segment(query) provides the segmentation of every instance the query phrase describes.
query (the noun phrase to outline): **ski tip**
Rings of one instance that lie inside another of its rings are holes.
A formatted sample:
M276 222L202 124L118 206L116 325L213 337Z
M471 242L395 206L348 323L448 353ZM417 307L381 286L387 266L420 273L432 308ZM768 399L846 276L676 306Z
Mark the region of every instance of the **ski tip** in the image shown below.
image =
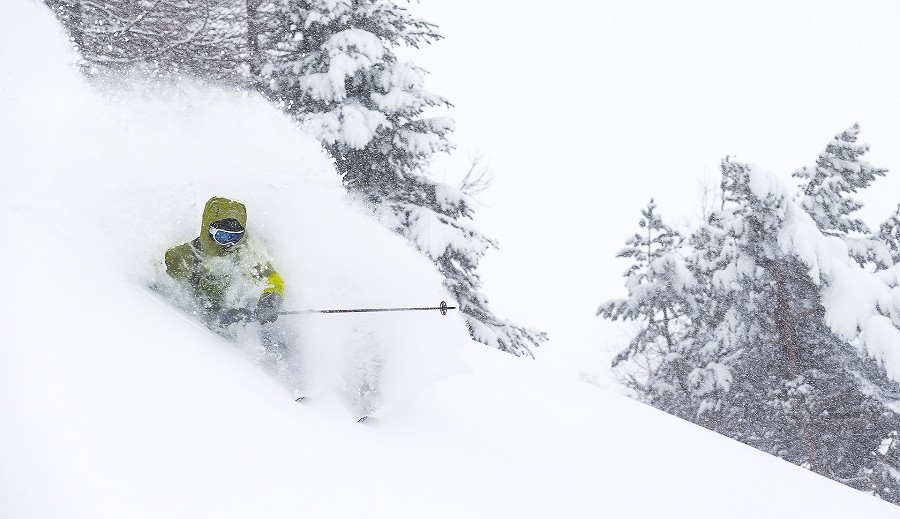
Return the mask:
M306 396L299 396L294 399L295 402L302 402L306 400L307 400L308 397Z
M361 417L356 421L359 423L364 423L369 422L373 420L370 416L366 415Z

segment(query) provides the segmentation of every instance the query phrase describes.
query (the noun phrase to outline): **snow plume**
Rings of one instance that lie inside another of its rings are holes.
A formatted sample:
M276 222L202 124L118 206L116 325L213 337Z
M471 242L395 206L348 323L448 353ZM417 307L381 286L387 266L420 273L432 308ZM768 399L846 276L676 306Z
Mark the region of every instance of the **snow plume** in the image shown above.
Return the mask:
M795 201L790 198L788 189L772 174L756 167L750 167L748 171L750 188L759 200L775 200L783 212L784 222L778 237L778 242L784 252L798 257L808 268L812 278L824 286L825 320L829 327L842 338L855 344L864 353L880 362L893 380L900 382L900 294L896 289L897 283L885 282L892 276L883 272L873 273L858 265L850 255L847 245L838 237L824 235L809 214Z
M72 52L49 12L28 2L4 2L0 14L0 62L5 71L0 100L0 172L0 192L7 227L26 220L40 237L36 244L6 246L30 262L77 279L86 275L71 258L78 257L96 267L97 278L77 294L51 288L49 294L76 319L102 327L111 321L135 322L143 320L107 304L165 279L162 262L165 249L198 236L203 205L213 195L244 201L248 209L248 232L264 243L286 283L285 309L409 306L432 306L449 297L429 261L408 248L402 239L347 206L337 173L318 143L298 131L292 122L258 96L192 82L148 83L132 77L117 84L86 84L72 65ZM442 317L437 312L353 317L321 315L282 317L280 323L292 328L302 346L311 391L335 388L352 398L366 378L378 375L379 399L387 405L448 374L456 366L454 345L467 340L464 326L457 316ZM9 279L4 278L2 313L14 316L19 294L7 290ZM0 330L3 346L13 346L31 339ZM92 339L50 329L75 344ZM153 340L143 337L128 337L151 349Z

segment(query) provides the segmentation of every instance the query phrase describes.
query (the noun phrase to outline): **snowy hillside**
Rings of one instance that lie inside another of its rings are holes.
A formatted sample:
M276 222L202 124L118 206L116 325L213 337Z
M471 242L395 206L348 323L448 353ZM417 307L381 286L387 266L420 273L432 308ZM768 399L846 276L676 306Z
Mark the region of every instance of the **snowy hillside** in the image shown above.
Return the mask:
M71 55L51 16L31 0L13 0L0 3L0 210L5 250L0 270L0 518L251 517L897 517L897 508L607 391L547 372L533 363L471 343L459 317L439 313L284 317L300 336L311 399L301 404L252 360L247 347L226 342L180 314L146 288L161 277L162 251L197 235L201 205L212 195L232 196L248 204L248 228L265 241L287 283L287 308L431 305L448 298L430 262L344 201L335 171L318 146L260 98L205 86L128 84L123 90L92 91L70 67ZM382 404L371 423L357 424L350 404L355 364L373 354L382 359Z

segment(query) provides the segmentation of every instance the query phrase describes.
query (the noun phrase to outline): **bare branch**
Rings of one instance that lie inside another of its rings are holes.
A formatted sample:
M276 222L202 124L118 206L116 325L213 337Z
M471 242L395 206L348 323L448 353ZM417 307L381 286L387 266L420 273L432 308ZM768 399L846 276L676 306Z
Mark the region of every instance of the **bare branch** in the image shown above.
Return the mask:
M489 186L492 180L488 166L484 164L485 160L483 153L477 152L472 158L470 167L466 174L459 185L459 190L463 193L473 198L477 195L485 191Z
M700 208L701 212L700 216L702 222L707 222L714 209L719 197L719 189L712 181L708 171L705 171L703 177L697 181L697 187L701 194L701 204Z

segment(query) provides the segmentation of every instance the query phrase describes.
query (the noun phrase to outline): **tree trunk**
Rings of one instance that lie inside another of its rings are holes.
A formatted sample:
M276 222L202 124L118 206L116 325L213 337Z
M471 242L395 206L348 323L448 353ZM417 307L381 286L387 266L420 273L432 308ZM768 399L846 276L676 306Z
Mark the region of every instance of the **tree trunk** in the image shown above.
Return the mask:
M251 85L256 85L259 79L262 61L260 56L259 41L258 10L261 4L262 0L245 0L246 9L247 31L246 37L247 53L247 62L249 69L249 80Z
M787 363L788 373L791 379L796 379L801 375L799 347L795 331L798 325L792 312L785 279L783 274L777 265L773 265L772 272L776 282L775 286L776 296L775 321L777 336L784 350ZM800 419L803 446L810 464L810 468L816 472L820 472L821 466L816 448L813 439L813 432L805 403L805 399L801 393L799 402L803 415Z

